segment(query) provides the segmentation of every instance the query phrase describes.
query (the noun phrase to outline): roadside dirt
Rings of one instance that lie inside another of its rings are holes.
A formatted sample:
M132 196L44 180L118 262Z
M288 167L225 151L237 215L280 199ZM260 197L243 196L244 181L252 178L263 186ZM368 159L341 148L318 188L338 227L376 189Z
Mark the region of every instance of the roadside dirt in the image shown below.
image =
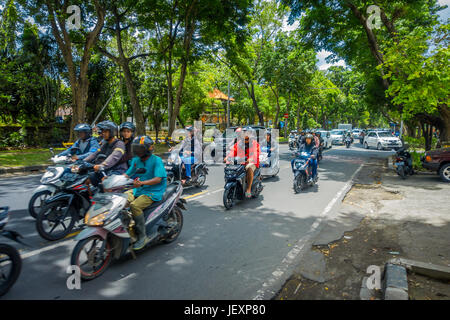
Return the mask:
M375 214L366 215L357 228L344 234L343 238L323 246L313 246L311 250L322 252L326 264L322 275L325 281L321 283L308 279L297 273L293 274L274 298L276 300L360 300L360 294L363 278L370 275L365 272L370 265L380 266L382 274L386 262L396 257L415 258L408 256L419 251L414 244L405 242L405 232L412 230L422 232L422 237L429 233L437 232L431 226L415 221L395 221L376 214L375 213L386 205L386 200L402 200L403 196L399 192L387 190L382 187L380 182L377 178L374 184L367 185L357 184L349 191L342 202L364 211L372 210ZM413 274L408 274L409 300L450 300L450 287L448 283ZM428 244L430 248L430 256L426 261L438 262L442 265L450 264L447 254L438 253L436 248L431 249L432 245ZM375 295L371 299L382 299L382 290L377 290ZM438 232L446 232L450 229L447 225L447 229Z

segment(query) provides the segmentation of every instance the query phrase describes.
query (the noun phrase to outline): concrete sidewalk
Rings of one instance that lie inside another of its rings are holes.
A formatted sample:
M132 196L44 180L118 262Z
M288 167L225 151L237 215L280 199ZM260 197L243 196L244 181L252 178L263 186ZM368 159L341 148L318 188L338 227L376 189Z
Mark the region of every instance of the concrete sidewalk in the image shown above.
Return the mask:
M445 267L450 267L450 207L449 203L450 185L442 182L437 174L418 174L403 180L393 171L389 169L387 161L379 162L374 160L371 165L359 174L352 189L346 195L336 215L330 216L300 265L278 294L274 299L352 299L359 300L363 278L371 276L367 272L367 268L372 265L379 266L383 274L385 264L394 258L404 258ZM409 299L450 299L450 286L448 281L441 281L414 274L408 274ZM382 290L377 290L371 299L383 299Z

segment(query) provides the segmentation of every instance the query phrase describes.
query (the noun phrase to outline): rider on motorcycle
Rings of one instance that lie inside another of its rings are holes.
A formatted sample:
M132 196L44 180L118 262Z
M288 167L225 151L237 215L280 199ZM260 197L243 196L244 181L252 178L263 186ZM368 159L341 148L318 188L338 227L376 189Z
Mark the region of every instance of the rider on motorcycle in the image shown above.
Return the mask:
M310 133L309 133L305 135L305 143L300 146L297 152L299 153L306 152L310 154L311 154L311 159L309 163L311 168L312 168L312 175L310 178L309 182L316 178L317 174L317 165L318 149L313 141L314 139L312 134ZM294 168L294 164L295 158L291 161L291 165L292 169Z
M192 165L201 162L202 146L196 134L195 136L195 128L189 125L186 129L187 133L186 138L182 141L180 150L182 153L181 159L184 165L187 179L182 181L183 185L190 180L192 175L191 172Z
M71 156L73 161L79 160L83 160L90 155L98 150L100 146L96 138L92 136L92 129L87 123L83 123L75 126L74 130L78 135L78 140L69 148L57 155L60 156L70 156L73 148L78 148L75 154Z
M224 162L228 162L233 157L245 158L245 166L247 182L247 189L245 193L246 198L251 198L251 189L255 170L260 167L259 159L260 151L260 146L258 142L254 138L250 139L247 128L237 128L235 132L237 133L238 138L237 142L232 146L227 156L225 157Z
M123 174L128 168L126 161L126 148L124 142L116 137L118 133L117 125L111 121L104 121L97 124L98 129L103 138L101 147L94 153L84 159L87 162L94 162L98 154L103 154L107 157L102 163L96 164L93 168L95 172L89 175L89 182L96 186L98 185L103 176L99 171L101 170L105 170L106 175L119 174Z
M129 166L133 157L131 150L131 145L134 138L135 130L135 125L131 122L123 122L119 127L119 131L121 140L125 143L126 151L125 156L127 165Z
M147 171L134 180L134 189L127 191L128 200L128 204L134 220L136 224L136 229L138 238L137 242L133 245L133 250L138 250L144 247L149 240L146 234L145 225L145 217L142 211L154 202L161 201L166 190L166 182L167 174L162 159L157 156L152 154L154 141L148 136L138 136L133 141L131 145L133 156L130 167L124 175L128 178L134 175L137 170L144 167Z

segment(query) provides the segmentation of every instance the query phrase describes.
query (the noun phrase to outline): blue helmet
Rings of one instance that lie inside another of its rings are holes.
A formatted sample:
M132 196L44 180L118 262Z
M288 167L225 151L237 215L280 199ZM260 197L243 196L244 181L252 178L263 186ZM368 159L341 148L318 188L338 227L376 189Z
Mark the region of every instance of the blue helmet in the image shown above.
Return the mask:
M150 148L154 143L154 142L150 137L146 136L138 136L132 141L131 148L133 156L137 156L141 158L146 158L144 157L149 156L153 153L150 149Z
M86 139L87 139L91 136L92 132L92 127L85 123L81 123L81 124L76 125L74 129L75 132L85 132L86 134Z

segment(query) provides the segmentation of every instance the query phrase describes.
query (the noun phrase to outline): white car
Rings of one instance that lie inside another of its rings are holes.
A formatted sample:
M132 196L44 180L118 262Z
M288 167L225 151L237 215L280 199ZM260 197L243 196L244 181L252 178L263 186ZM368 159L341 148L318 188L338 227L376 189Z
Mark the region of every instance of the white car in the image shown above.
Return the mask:
M336 129L334 129L330 132L332 144L338 144L343 145L344 143L344 135L346 131L347 130Z
M359 139L360 133L363 131L359 129L353 129L352 132L353 139Z
M320 130L316 131L319 133L320 133L322 140L323 138L324 149L331 148L332 146L332 140L330 131Z
M402 143L400 139L388 132L382 131L374 131L370 132L365 136L363 145L365 149L370 149L368 148L373 147L378 150L389 149L393 149L397 150L402 147Z

